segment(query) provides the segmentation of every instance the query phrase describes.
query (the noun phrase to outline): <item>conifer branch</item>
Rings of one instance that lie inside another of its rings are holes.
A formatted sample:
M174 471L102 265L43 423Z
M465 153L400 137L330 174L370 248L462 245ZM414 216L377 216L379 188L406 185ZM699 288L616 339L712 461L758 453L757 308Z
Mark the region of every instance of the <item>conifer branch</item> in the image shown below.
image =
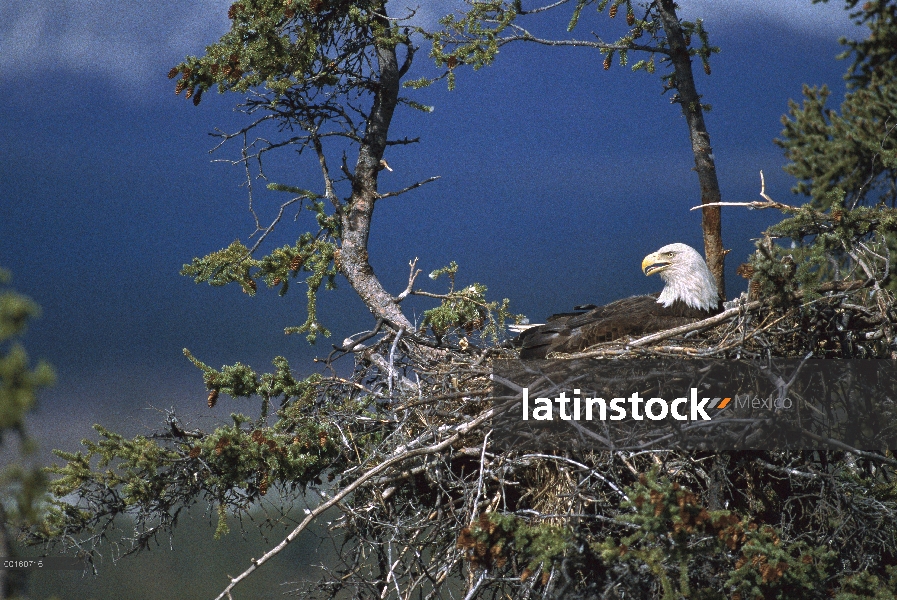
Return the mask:
M328 500L309 512L305 519L278 544L259 558L252 561L252 565L237 576L232 578L227 586L214 600L221 600L229 595L233 589L262 565L281 552L292 542L320 515L330 508L335 506L354 491L364 485L379 474L412 458L439 453L453 444L464 435L480 426L507 406L489 408L471 421L449 428L440 428L449 435L435 444L423 447L416 447L423 443L425 438L433 434L426 432L422 437L396 449L394 454L363 473L359 477L335 494Z
M576 39L551 39L538 37L519 26L512 24L511 28L518 30L518 34L501 37L497 42L500 47L509 43L521 41L534 43L547 46L560 47L565 46L591 48L607 51L634 50L667 55L670 54L670 49L660 46L650 46L628 42L618 42L610 43L599 40L595 41Z

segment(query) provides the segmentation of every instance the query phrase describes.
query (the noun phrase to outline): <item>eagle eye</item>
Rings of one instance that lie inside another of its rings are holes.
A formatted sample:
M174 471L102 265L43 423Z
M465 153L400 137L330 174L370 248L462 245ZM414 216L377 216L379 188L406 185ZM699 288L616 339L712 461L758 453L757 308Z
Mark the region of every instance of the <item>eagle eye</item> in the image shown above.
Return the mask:
M675 252L670 251L663 253L668 257L673 257L674 253Z

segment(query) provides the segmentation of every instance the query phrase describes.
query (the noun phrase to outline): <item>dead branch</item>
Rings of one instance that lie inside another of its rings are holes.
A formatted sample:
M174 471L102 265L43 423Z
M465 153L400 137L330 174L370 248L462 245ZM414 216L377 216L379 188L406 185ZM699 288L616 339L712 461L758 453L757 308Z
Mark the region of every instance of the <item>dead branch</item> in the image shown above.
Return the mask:
M765 180L762 170L760 171L761 185L760 195L764 198L763 202L758 201L744 202L718 202L699 205L691 208L690 211L701 209L712 206L744 206L750 209L763 209L774 208L783 211L794 211L795 207L775 201L765 193Z
M416 268L418 258L416 257L411 261L409 261L410 270L408 284L405 290L402 291L399 295L394 298L394 302L398 303L404 300L409 294L413 293L413 287L416 279L422 271Z
M381 199L398 196L412 190L431 182L435 181L441 178L441 176L433 176L417 182L397 191L382 193L377 193L377 198Z

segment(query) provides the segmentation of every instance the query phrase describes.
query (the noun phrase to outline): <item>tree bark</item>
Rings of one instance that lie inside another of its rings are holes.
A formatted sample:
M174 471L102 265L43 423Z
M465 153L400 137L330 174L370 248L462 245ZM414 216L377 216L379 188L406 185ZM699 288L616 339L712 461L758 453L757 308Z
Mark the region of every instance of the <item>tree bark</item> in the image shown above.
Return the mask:
M383 287L370 264L367 250L370 226L377 195L377 180L380 169L380 163L386 147L388 131L394 111L398 103L401 76L395 46L377 46L377 55L379 70L379 81L360 147L352 184L352 196L342 212L342 241L338 259L339 270L375 316L386 320L396 327L403 327L409 331L415 331L414 327L401 310L399 304ZM383 9L383 26L389 27Z
M679 96L677 102L681 105L689 130L693 153L701 191L701 204L706 204L722 202L709 135L704 120L700 99L695 86L691 60L675 8L674 0L657 0L658 9L671 52L670 57L674 67L675 79L675 87ZM719 206L702 208L702 226L707 264L716 280L720 297L725 300L724 262L726 252L723 248L721 233L721 210Z

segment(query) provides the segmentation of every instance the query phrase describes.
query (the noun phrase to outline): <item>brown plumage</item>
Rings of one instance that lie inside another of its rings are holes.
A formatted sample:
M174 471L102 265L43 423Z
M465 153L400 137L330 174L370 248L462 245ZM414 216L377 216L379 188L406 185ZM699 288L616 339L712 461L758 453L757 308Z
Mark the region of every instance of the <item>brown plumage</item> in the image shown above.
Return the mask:
M570 353L579 351L596 344L630 336L639 336L687 324L722 311L722 305L717 293L715 283L702 257L693 249L683 244L671 244L645 257L641 267L647 276L658 272L667 284L664 291L656 294L628 297L600 307L586 306L576 312L552 315L546 324L526 329L517 339L521 359L538 359L554 352Z

